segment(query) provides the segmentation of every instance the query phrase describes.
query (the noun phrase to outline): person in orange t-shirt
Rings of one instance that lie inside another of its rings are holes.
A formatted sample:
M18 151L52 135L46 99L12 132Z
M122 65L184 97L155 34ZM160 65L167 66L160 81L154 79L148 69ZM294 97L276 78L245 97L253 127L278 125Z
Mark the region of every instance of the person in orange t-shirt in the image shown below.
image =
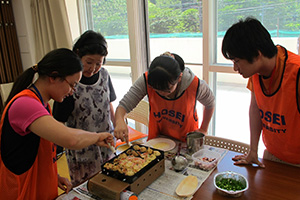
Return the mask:
M186 68L183 59L177 54L167 52L155 58L151 63L148 71L136 81L125 96L121 100L116 110L116 124L114 132L116 138L123 140L124 136L128 140L128 131L127 126L124 120L125 115L131 111L147 94L148 96L150 109L149 116L149 125L148 140L163 135L182 141L186 141L186 135L188 132L195 131L207 134L208 128L215 106L215 96L206 83L198 78L190 69ZM199 126L196 107L197 101L204 105L202 125Z
M266 167L258 158L258 145L261 134L264 143L266 147L264 158L286 163L291 165L300 166L300 136L299 132L300 128L300 82L300 56L293 53L280 46L275 46L270 35L264 26L255 18L249 17L244 20L241 20L230 27L225 34L222 45L222 52L225 58L232 60L234 64L233 68L245 78L249 78L248 87L251 91L251 100L249 112L250 124L250 150L248 154L237 156L233 158L236 164L256 164L262 167Z
M107 143L114 144L113 137L110 133L106 132L96 133L67 127L54 119L48 102L51 98L60 102L66 97L74 92L74 87L81 77L82 73L82 65L78 56L69 49L61 48L52 51L45 55L38 64L24 71L16 80L5 104L5 107L1 117L0 132L0 200L50 200L55 199L58 195L58 186L68 193L72 186L70 182L67 178L61 177L57 174L56 151L56 145L58 145L72 149L80 149L93 144L109 147ZM33 83L34 76L38 74L37 80Z

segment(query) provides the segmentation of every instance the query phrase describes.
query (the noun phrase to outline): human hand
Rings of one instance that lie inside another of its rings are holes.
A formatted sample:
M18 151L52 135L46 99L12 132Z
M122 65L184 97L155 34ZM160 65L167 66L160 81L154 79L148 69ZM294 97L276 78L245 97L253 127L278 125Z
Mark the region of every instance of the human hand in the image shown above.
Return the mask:
M117 139L121 139L121 141L129 141L128 138L128 129L127 125L124 121L120 121L122 122L117 123L114 131L114 135Z
M237 155L231 159L234 161L235 161L234 165L243 165L252 164L256 164L260 167L265 168L265 165L258 160L258 158L257 153L251 153L251 152L248 154L246 153L242 155Z
M101 132L97 134L99 135L99 137L97 143L96 141L96 145L101 146L103 146L109 148L109 145L107 144L111 144L111 146L114 146L114 138L112 134L107 132Z
M70 180L64 177L61 177L58 173L58 187L67 193L72 189L72 185L70 181L68 181Z

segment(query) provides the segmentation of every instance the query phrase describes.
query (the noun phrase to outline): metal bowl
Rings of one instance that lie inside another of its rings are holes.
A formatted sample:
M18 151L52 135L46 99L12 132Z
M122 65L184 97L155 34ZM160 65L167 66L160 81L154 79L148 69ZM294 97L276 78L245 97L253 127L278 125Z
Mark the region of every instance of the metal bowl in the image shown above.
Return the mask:
M184 157L186 156L180 155L176 156L172 159L172 161L171 162L173 167L175 171L180 171L184 170L187 166L188 164L188 160Z
M225 171L227 172L223 172L217 173L214 177L214 185L219 193L222 195L232 197L240 197L248 188L248 182L246 178L242 175L238 173L230 171ZM245 189L237 190L229 190L222 188L220 188L217 184L218 180L219 181L223 179L233 179L239 181L244 188Z

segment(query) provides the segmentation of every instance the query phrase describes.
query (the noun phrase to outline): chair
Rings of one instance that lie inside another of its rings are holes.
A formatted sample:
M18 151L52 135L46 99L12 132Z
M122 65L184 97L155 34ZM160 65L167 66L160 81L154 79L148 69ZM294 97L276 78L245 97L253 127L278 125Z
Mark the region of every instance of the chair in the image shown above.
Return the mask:
M137 106L129 113L126 116L126 118L135 120L136 121L140 123L146 125L144 126L148 126L149 120L149 103L147 101L143 100L141 100Z
M240 142L233 140L219 137L208 135L206 135L205 138L205 144L208 145L226 149L244 154L244 153L248 153L250 149L250 145L245 143Z
M148 134L142 133L141 130L141 124L147 126L148 128L149 120L149 104L147 101L143 100L141 100L137 106L129 113L126 115L126 119L127 123L128 125L128 123L127 119L131 119L135 121L135 129L131 128L133 127L128 126L128 134L129 140L130 142L142 139L148 137ZM124 142L123 142L120 140L119 139L116 143L116 147L117 147L126 143Z
M13 84L13 82L9 82L11 83L6 83L0 84L0 92L2 100L3 106L5 103L5 102L7 99L12 88Z

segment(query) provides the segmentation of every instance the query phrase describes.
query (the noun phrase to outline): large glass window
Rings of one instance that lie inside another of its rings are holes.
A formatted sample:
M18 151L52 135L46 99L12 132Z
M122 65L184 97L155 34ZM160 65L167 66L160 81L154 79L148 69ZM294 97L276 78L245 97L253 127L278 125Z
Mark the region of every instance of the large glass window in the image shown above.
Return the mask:
M300 15L300 0L281 0L259 1L252 1L230 0L218 0L217 20L218 28L218 38L217 42L218 44L217 63L226 63L231 62L224 59L221 53L221 47L222 39L226 31L233 23L237 22L240 18L244 18L248 16L252 16L258 19L268 30L271 35L273 40L275 44L279 44L283 46L294 53L298 53L297 46L297 40L300 35L300 25L299 21Z
M188 63L202 63L202 25L202 0L148 0L148 9L150 41L150 50L151 60L165 51L170 51L178 54Z
M101 33L104 35L108 43L108 49L109 53L107 57L109 59L130 59L130 55L128 35L127 7L127 0L91 0L86 2L90 3L91 8L92 12L91 14L92 20L90 20L92 23L92 29Z
M104 67L107 69L111 77L111 80L114 87L117 98L113 103L114 108L116 108L118 106L119 102L124 95L125 95L130 88L132 84L130 75L131 73L130 67L118 66L113 66L105 65Z
M247 143L249 143L250 136L249 131L249 119L248 115L250 100L251 95L249 90L245 87L247 83L247 79L245 79L241 76L236 74L222 73L217 73L217 81L216 102L216 124L215 131L217 135L228 138L233 139L239 138L240 141Z

